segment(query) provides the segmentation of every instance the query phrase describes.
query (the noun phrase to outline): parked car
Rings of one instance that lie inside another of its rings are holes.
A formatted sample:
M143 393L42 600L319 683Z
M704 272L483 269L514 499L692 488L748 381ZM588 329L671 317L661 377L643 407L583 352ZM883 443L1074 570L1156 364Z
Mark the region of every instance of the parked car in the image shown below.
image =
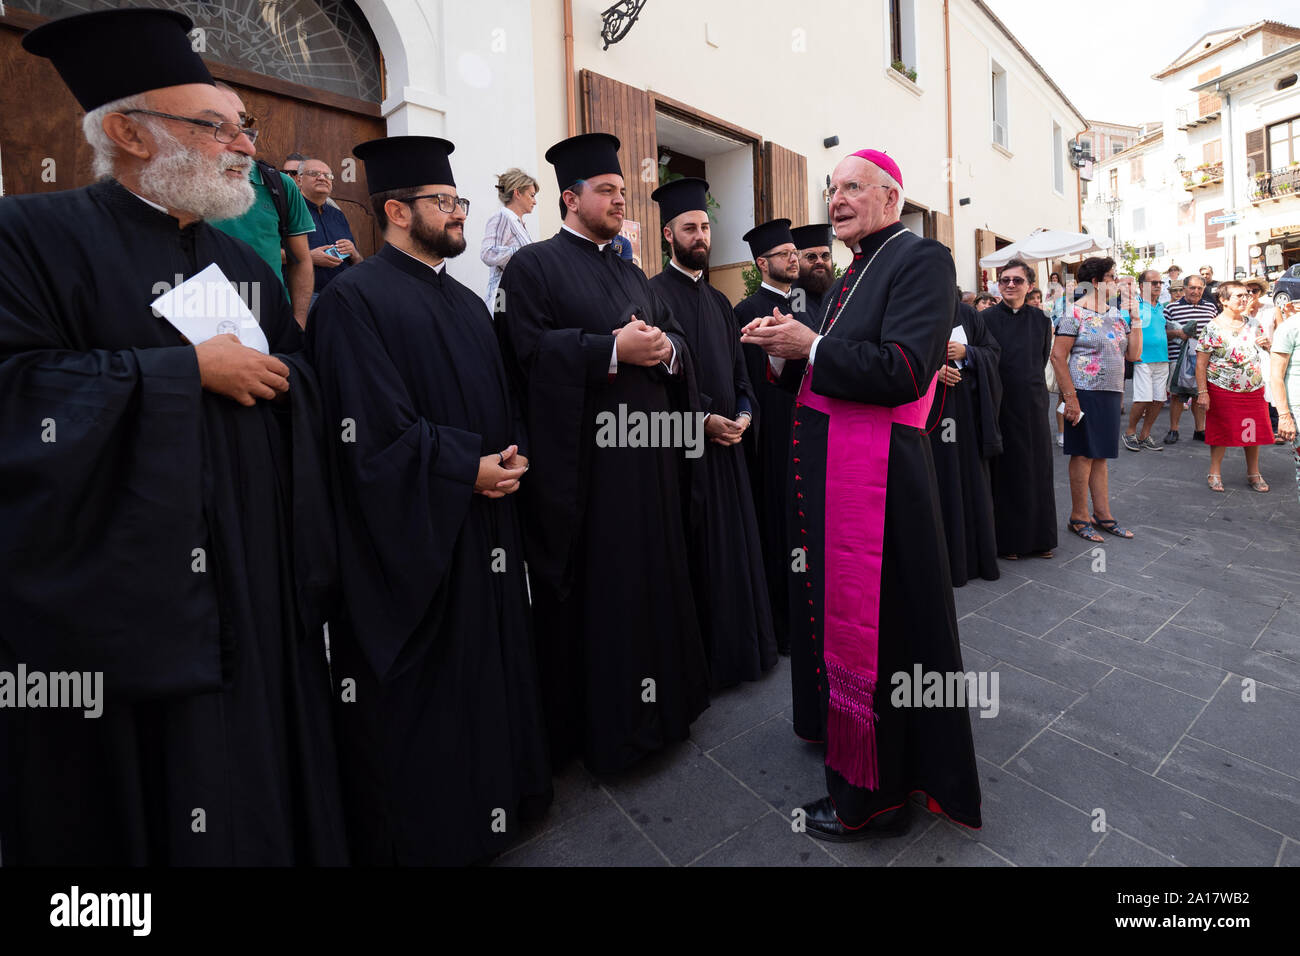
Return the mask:
M1272 291L1273 302L1277 307L1293 300L1300 300L1300 262L1291 266L1277 279Z

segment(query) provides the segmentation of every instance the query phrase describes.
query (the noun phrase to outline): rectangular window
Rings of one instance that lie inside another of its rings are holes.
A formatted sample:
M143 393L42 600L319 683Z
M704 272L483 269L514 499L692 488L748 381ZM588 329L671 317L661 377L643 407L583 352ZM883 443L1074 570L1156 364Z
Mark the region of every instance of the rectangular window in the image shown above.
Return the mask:
M1110 195L1115 197L1118 193L1118 168L1112 168L1109 172L1109 179Z
M1059 124L1053 121L1052 126L1053 184L1055 191L1063 194L1064 190L1065 166L1063 132Z
M901 63L905 69L915 69L917 64L915 17L915 0L889 0L888 6L891 66L896 63Z
M1127 147L1127 143L1125 140L1116 138L1111 140L1111 156L1115 155L1121 152Z
M1006 70L993 60L991 72L992 126L992 142L1009 149L1007 97L1007 81Z
M1203 144L1203 162L1212 165L1217 164L1222 162L1222 151L1221 140L1216 139Z
M1300 162L1300 116L1267 127L1267 134L1269 157L1268 161L1270 170L1278 170L1286 167L1293 162Z
M1143 157L1137 156L1130 161L1130 182L1141 182L1144 178Z

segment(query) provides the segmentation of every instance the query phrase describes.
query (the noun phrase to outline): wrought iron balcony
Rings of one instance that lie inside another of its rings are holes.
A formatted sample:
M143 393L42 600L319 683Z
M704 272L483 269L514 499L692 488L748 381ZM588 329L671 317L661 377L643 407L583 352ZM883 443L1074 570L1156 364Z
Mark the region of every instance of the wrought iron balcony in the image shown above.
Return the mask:
M1263 173L1257 174L1251 197L1252 202L1262 202L1268 200L1279 201L1286 196L1300 194L1300 163Z
M1213 186L1222 182L1224 177L1224 171L1223 162L1211 164L1204 164L1192 170L1187 170L1182 173L1184 188L1189 191Z

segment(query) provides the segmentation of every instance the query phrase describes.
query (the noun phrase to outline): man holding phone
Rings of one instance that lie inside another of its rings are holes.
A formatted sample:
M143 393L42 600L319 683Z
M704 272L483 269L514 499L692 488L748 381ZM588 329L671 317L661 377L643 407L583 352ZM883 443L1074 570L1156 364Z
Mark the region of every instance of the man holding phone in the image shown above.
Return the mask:
M318 159L308 158L301 161L298 172L298 183L316 228L313 238L321 243L309 250L314 272L312 303L328 283L348 266L354 265L364 258L356 247L346 216L337 206L328 203L332 191L334 176L328 164Z

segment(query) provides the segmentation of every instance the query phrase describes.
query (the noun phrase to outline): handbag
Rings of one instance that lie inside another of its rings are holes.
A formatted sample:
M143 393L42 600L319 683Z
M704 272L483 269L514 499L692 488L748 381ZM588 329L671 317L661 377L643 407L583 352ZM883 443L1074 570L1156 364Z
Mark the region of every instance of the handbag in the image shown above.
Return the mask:
M1182 344L1177 361L1171 367L1168 389L1174 392L1193 395L1197 393L1196 373L1196 359L1197 353L1194 339L1187 339Z
M1059 386L1054 368L1049 358L1045 368L1045 378L1046 388L1049 394L1055 394L1059 393ZM1052 345L1054 348L1055 334L1052 335Z

